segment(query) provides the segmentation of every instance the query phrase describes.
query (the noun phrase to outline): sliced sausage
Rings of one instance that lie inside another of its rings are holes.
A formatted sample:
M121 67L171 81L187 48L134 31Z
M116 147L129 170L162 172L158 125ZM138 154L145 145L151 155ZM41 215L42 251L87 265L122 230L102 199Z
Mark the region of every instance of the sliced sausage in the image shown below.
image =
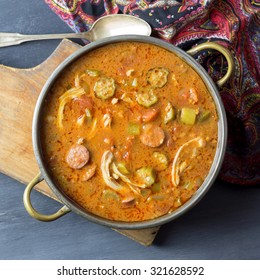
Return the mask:
M135 197L131 196L127 197L126 197L122 199L122 206L127 207L129 207L134 206L134 205L136 201Z
M75 169L79 169L83 167L89 160L90 157L88 149L84 146L79 144L76 144L72 146L68 152L66 159L66 161L71 168Z
M90 180L95 174L97 166L95 164L91 166L87 169L87 170L82 179L83 182L86 181Z
M165 137L165 134L162 128L157 125L151 124L146 124L145 126L144 124L143 130L140 136L140 139L143 144L150 147L157 147L161 145L164 141Z
M89 109L91 111L93 108L94 104L93 100L89 97L85 95L83 95L79 97L74 99L73 102L80 110L81 112L85 112L85 109Z
M145 110L142 114L142 121L144 122L148 122L152 121L156 119L159 113L159 109L153 108L152 108Z

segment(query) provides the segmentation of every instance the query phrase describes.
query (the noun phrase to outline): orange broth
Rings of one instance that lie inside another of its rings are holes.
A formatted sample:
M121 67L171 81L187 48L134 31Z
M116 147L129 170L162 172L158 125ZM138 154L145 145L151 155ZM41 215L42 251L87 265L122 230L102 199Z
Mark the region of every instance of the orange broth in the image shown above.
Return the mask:
M59 77L51 89L44 103L41 137L44 159L47 163L50 174L61 191L86 210L108 219L122 221L140 221L152 219L169 213L184 204L198 189L208 174L216 151L218 130L218 118L213 100L199 75L178 56L164 49L150 44L135 42L123 42L104 46L89 52L69 66Z

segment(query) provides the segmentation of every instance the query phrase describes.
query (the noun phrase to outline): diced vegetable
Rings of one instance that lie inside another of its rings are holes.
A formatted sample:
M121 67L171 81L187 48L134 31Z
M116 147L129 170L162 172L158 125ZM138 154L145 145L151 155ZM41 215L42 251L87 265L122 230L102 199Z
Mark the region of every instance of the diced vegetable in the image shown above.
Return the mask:
M184 188L189 191L190 190L194 187L194 184L191 182L188 182L184 183Z
M117 162L117 167L120 172L125 175L131 174L130 173L125 164L126 163L119 162L118 164Z
M185 107L183 109L182 107L180 118L181 122L185 124L192 125L195 123L196 119L196 110L191 108Z
M85 115L88 121L91 121L92 119L92 115L90 109L86 108L85 111Z
M209 119L211 114L211 112L207 110L208 111L203 111L199 114L198 119L199 122L203 122Z
M134 78L132 82L132 86L135 87L137 87L138 83L136 78Z
M166 107L165 108L164 123L166 124L170 121L174 119L175 119L175 111L172 105L170 104L172 103L168 103Z
M139 135L140 133L140 125L135 123L129 123L127 129L127 133L130 135Z
M109 189L105 189L102 194L102 197L106 199L112 199L118 201L120 201L120 198L118 194L114 191Z
M180 197L179 197L175 199L174 203L174 207L176 207L176 208L182 205L182 203Z
M155 67L157 68L150 69L148 72L147 76L147 80L151 86L155 87L156 88L162 88L167 82L167 78L169 73L168 69L160 67Z
M94 77L96 77L100 75L100 71L91 69L87 69L86 72L89 76Z
M97 97L103 100L105 100L113 96L114 95L116 86L115 83L114 79L106 77L102 77L98 79L94 86L94 92L95 92Z
M107 113L105 115L104 113L103 120L103 124L104 128L111 128L112 118L111 114Z
M151 193L151 189L147 188L143 188L142 190L141 188L141 194L146 200L148 198Z
M132 69L130 69L126 71L126 74L128 77L132 75L132 73L136 70Z
M159 152L155 152L154 151L153 156L159 164L162 169L163 170L167 168L168 166L168 162L169 164L167 156L163 153Z
M156 177L156 174L153 168L149 167L142 167L136 171L136 173L140 180L148 187L152 185L155 181Z
M138 104L143 106L147 108L151 106L157 102L158 100L157 96L154 93L152 89L147 89L146 91L142 90L137 93L137 97L136 97Z
M202 185L203 181L204 180L200 177L197 177L195 181L195 186L198 187Z
M161 184L160 183L156 183L151 186L151 190L153 194L156 193L160 192L161 188Z
M201 177L197 177L196 179L192 181L188 181L184 183L184 188L189 191L193 189L193 188L197 188L202 185L203 181Z

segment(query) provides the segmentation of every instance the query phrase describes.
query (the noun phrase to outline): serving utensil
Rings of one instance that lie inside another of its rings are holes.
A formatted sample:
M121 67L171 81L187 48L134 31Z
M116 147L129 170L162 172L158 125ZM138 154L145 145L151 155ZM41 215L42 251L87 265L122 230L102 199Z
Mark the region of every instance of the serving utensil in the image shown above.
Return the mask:
M94 23L89 31L78 33L56 34L31 35L27 35L16 33L6 33L0 32L0 47L5 47L14 45L18 45L27 41L55 39L72 38L76 38L85 39L92 42L101 39L112 36L123 35L144 35L149 36L151 33L151 28L149 24L143 20L134 16L122 14L115 14L113 15L108 15L100 18Z

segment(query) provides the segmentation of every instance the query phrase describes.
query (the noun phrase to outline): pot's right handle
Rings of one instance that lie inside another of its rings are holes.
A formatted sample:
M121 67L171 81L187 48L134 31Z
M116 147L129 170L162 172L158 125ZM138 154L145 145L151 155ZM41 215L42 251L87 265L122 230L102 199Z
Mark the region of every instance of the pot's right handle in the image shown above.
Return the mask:
M40 172L27 186L24 192L23 199L24 204L25 208L29 214L29 215L38 220L46 222L51 221L53 221L70 212L71 210L66 206L65 205L55 213L50 215L45 215L37 212L34 208L31 203L30 195L33 188L39 183L43 180L43 179Z
M225 75L221 79L217 81L217 85L220 87L221 87L225 84L232 74L233 73L235 64L234 63L234 59L232 55L228 49L219 44L212 42L205 42L187 51L188 54L193 55L202 50L209 49L213 49L218 51L225 56L226 59L228 64L228 69Z

